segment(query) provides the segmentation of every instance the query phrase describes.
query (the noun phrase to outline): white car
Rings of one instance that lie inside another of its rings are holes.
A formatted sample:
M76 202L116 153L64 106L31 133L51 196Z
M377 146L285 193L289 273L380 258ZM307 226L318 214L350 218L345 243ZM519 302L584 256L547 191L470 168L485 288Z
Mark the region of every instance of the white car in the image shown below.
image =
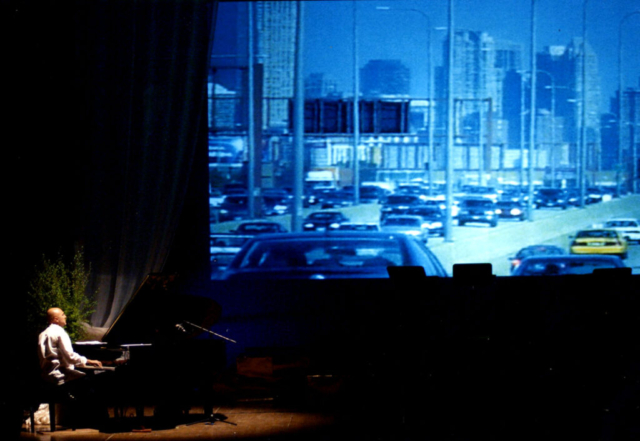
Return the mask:
M381 226L382 232L399 233L407 234L419 240L426 244L428 242L429 234L429 229L427 224L423 220L421 216L411 215L394 215L386 217Z
M628 242L633 242L640 243L640 223L637 219L629 218L616 218L608 220L604 225L604 228L616 230L621 233L622 236L626 238Z

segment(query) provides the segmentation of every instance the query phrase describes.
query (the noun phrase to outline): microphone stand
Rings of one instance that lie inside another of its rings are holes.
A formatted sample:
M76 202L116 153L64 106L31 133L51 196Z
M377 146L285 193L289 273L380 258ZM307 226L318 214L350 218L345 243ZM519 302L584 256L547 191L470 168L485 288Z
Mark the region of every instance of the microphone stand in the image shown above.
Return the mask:
M187 424L185 426L189 426L197 424L204 423L208 425L213 425L216 421L221 422L232 425L237 426L237 424L232 422L226 421L227 417L221 414L214 413L212 412L207 418ZM233 343L237 343L236 341L211 331L207 329L192 323L188 321L181 322L205 332L231 342Z
M200 326L199 326L187 321L182 322L198 329L220 338L224 339L233 343L237 343L236 341L216 333L209 330Z

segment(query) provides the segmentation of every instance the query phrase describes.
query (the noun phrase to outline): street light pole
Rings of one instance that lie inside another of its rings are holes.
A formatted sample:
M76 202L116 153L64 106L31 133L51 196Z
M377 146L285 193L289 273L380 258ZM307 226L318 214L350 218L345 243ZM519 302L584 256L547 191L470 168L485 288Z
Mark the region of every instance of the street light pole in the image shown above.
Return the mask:
M587 157L587 140L586 117L586 65L587 61L586 50L586 26L587 8L588 0L583 0L582 35L582 50L581 81L582 85L581 94L581 108L580 119L581 123L580 138L580 170L579 177L580 199L579 208L586 208L586 179Z
M527 218L528 221L533 221L534 193L534 156L536 128L536 73L537 69L536 56L536 35L535 31L536 25L536 21L535 0L531 0L531 29L530 52L531 93L530 106L530 130L529 135L528 168L528 187Z
M623 162L622 148L624 139L623 132L625 128L623 107L624 97L623 89L622 54L623 49L622 40L622 27L625 21L634 15L640 15L640 9L627 14L620 20L618 30L618 92L619 96L618 105L618 166L620 167ZM632 184L631 190L634 194L636 191L637 171L637 161L635 145L632 144L632 169L631 174ZM618 195L621 195L621 189L622 185L621 181L622 177L621 174L622 170L620 168L617 177L617 187Z
M524 165L525 139L525 95L526 75L526 71L522 71L520 79L520 157L519 176L520 192L522 192L524 187L524 176L525 172Z
M359 191L359 159L358 150L360 134L359 111L359 92L358 51L357 14L357 0L352 0L353 14L353 39L354 43L353 52L354 98L353 107L353 170L354 204L358 205L360 200Z
M453 122L454 112L453 78L454 50L454 9L453 0L448 0L448 46L447 69L447 140L446 153L445 180L446 202L445 219L444 238L445 242L453 242L452 228L453 184L454 175L453 164L453 140L454 136L453 132L454 126Z
M256 184L255 179L255 154L256 150L255 125L255 77L254 65L255 61L254 44L254 16L253 3L248 3L248 94L248 131L247 142L248 146L247 155L248 164L247 185L247 202L249 218L254 218L256 214L255 193Z
M291 231L296 232L302 231L303 204L304 160L304 91L303 68L304 5L304 1L298 0L296 4L296 29L295 52L295 80L294 103L294 162L293 209L291 219Z

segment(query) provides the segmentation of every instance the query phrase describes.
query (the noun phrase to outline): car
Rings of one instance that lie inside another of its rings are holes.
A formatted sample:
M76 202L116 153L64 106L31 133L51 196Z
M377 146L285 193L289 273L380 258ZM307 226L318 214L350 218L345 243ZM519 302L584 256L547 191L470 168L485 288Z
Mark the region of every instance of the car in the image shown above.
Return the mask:
M421 266L427 276L448 277L447 273L437 257L422 243L404 234L398 233L342 231L328 231L259 235L247 241L220 277L226 281L240 280L299 279L324 279L389 278L387 267L394 266Z
M240 224L234 229L229 232L241 235L248 235L252 236L260 234L273 233L284 233L288 231L286 228L279 223L275 222L261 221L252 221L248 222L244 222Z
M526 190L517 188L507 188L499 192L499 196L498 200L501 201L524 202L527 200L527 194Z
M592 204L611 200L610 194L605 196L605 192L601 188L597 187L588 187L586 190L586 197L585 204Z
M380 221L384 220L387 216L405 214L412 207L420 205L424 202L421 196L414 194L394 194L396 193L387 196L380 210Z
M570 246L570 254L603 254L616 255L626 260L628 254L628 245L626 240L619 231L612 229L588 229L578 231L572 238L573 240Z
M420 216L422 219L423 224L429 231L430 235L444 236L444 215L440 207L428 205L419 206L410 208L406 214Z
M385 218L385 219L381 224L381 230L384 232L390 232L407 234L425 243L428 243L429 233L429 229L426 225L421 216L411 215L392 215Z
M342 212L336 211L320 211L309 214L303 221L303 231L316 231L337 230L342 223L349 222L349 218L345 216Z
M617 231L621 233L624 238L629 242L640 243L640 223L637 219L629 218L618 218L614 219L611 219L604 223L604 227L608 229L612 229Z
M461 197L481 197L490 199L494 201L494 202L498 200L499 194L498 190L494 187L489 186L469 185L464 185L461 189Z
M569 205L567 198L567 194L566 190L558 188L540 188L534 196L534 206L536 209L543 208L557 208L566 209Z
M576 188L570 188L566 190L566 197L567 205L576 207L580 206L581 200L581 196L580 189Z
M378 203L389 193L384 189L379 187L373 186L359 186L359 199L361 203ZM353 190L350 191L353 192Z
M291 208L291 199L288 197L272 196L268 196L264 195L262 199L262 214L266 216L272 216L283 215L289 213Z
M459 201L459 209L457 217L458 223L459 226L463 226L467 223L487 223L491 227L496 227L498 224L497 204L492 199L484 198L465 198Z
M226 195L219 208L219 221L239 220L249 218L249 212L248 197L243 195Z
M520 202L513 201L509 201L501 200L496 203L496 212L499 218L504 219L515 219L523 222L526 218L526 209L525 205Z
M338 230L343 231L381 231L380 227L378 223L352 222L341 223Z
M211 274L211 278L214 279L218 278L226 268L240 250L242 246L251 236L242 236L229 233L230 234L212 234L210 238L210 252Z
M623 262L618 256L579 255L566 255L564 256L537 256L525 258L512 274L512 276L546 276L569 275L579 275L590 274L597 269L624 268L625 266Z
M219 207L221 203L222 203L224 199L224 195L220 189L212 188L211 187L209 194L209 203L210 207Z
M340 190L333 190L325 192L322 196L321 203L321 209L332 208L340 208L349 206L353 205L354 199L354 194L346 191Z
M567 255L568 253L561 247L553 245L541 244L537 244L524 247L517 252L514 257L509 258L510 262L510 269L512 273L521 263L526 258L536 256L548 256Z

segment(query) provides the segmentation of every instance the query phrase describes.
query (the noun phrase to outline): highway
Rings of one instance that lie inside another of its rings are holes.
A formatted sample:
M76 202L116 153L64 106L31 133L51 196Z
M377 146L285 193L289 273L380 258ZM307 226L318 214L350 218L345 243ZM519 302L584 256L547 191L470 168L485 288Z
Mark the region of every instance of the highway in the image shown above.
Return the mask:
M578 230L601 224L610 218L619 217L640 218L640 195L631 195L581 208L557 209L541 209L534 211L534 221L501 220L497 228L492 228L485 224L468 224L462 227L457 226L454 221L452 242L445 242L443 238L435 237L429 239L428 247L436 254L451 275L453 263L491 263L495 276L509 276L509 258L524 246L542 243L558 245L568 250L570 241L569 236ZM357 206L347 207L340 210L354 222L379 222L380 204L364 204ZM634 275L640 273L640 245L629 244L629 257L625 261L626 265L633 268ZM227 232L234 228L240 221L211 224L211 233ZM269 217L265 220L276 221L290 229L290 215ZM304 210L304 216L320 209L311 207Z

